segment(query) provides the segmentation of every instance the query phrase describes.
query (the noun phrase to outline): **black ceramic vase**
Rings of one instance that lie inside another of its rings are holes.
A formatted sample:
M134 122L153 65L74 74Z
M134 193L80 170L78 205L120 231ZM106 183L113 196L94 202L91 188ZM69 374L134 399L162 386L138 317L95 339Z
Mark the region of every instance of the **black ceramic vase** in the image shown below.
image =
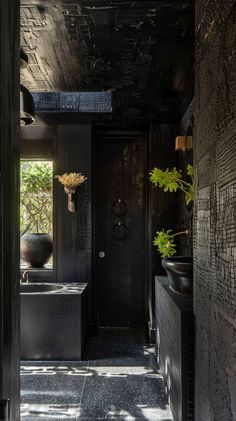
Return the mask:
M193 291L193 261L192 257L182 256L172 256L174 257L162 258L162 266L166 271L168 276L169 282L170 287L173 291L183 295L191 295Z
M28 263L30 267L35 268L42 268L46 264L50 257L52 253L52 238L50 235L43 233L26 233L21 238L20 251L20 255L23 260Z

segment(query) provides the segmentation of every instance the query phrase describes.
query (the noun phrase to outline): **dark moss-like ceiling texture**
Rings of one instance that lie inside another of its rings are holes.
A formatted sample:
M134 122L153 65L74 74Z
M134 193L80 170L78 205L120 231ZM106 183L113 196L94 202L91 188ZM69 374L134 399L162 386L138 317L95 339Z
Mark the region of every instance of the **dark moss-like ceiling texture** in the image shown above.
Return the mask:
M29 67L21 72L22 82L32 91L94 91L113 90L117 108L135 115L142 113L155 113L166 108L170 109L191 98L193 86L194 10L194 2L189 0L88 0L21 0L21 44L29 58Z

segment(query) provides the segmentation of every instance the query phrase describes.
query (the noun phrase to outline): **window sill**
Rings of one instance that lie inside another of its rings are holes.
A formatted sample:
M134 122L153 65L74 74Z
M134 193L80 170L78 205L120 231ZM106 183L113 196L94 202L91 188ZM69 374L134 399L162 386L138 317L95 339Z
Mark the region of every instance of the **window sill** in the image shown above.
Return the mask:
M28 265L21 265L20 270L20 274L21 278L23 274L25 271L28 273L28 278L31 283L31 281L36 282L52 282L53 280L53 267L49 265L47 266L46 264L44 268L31 268L26 266Z

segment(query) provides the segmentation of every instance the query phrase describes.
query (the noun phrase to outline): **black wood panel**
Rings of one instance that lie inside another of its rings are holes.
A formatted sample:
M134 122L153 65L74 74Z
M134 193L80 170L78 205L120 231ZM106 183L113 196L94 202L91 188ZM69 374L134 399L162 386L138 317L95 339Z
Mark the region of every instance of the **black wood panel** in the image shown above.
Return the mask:
M39 124L36 125L21 127L20 136L20 150L21 158L38 159L52 159L54 155L55 137L55 127Z
M156 125L152 124L150 132L149 165L150 170L154 167L160 168L163 170L177 166L178 155L175 151L175 138L177 131L177 126L173 125ZM176 204L177 196L175 193L165 192L158 187L154 187L150 182L149 186L150 192L150 211L151 233L152 239L157 230L166 229L171 229L176 230L177 216L177 208ZM161 263L161 259L156 248L152 246L152 257L150 267L152 267L152 275L164 273Z
M144 324L145 314L146 279L145 217L146 155L146 148L145 135L140 133L132 136L129 132L121 134L104 134L95 134L95 200L95 259L96 263L95 270L95 278L98 301L98 322L100 326L135 326ZM98 255L101 251L106 255L102 258Z
M166 274L161 264L161 258L156 248L152 244L153 239L157 230L168 229L176 230L177 218L176 194L167 192L166 194L160 187L155 187L149 182L149 210L148 239L149 243L148 266L149 272L148 276L149 280L148 297L149 319L150 327L152 330L155 326L153 310L154 306L154 277L158 274ZM177 165L177 155L175 151L175 137L177 133L177 125L164 125L153 124L150 129L149 144L149 171L155 166L164 170Z
M75 282L83 280L89 283L91 279L92 216L91 209L92 193L91 189L92 175L91 124L71 124L63 125L55 124L54 118L55 114L48 113L47 118L48 122L46 124L39 120L35 126L22 128L21 133L21 157L25 158L48 159L53 159L54 163L54 174L60 174L73 171L83 173L89 178L84 184L79 187L76 197L76 204L77 208L76 213L72 214L67 209L67 197L61 184L56 180L54 182L54 195L53 199L54 217L54 230L53 241L54 259L53 263L54 281L59 282ZM91 301L92 288L90 283L89 288L90 318L92 318ZM43 272L36 276L44 277ZM30 275L34 276L32 272Z
M72 213L67 210L67 197L61 184L60 185L56 179L54 184L56 199L55 205L56 207L56 235L54 239L57 245L55 260L56 268L56 278L58 282L70 282L85 281L90 283L91 279L91 258L92 236L92 221L91 202L92 154L91 125L63 125L57 127L57 151L55 159L55 170L56 174L62 174L66 172L80 172L88 178L85 183L78 187L76 198L76 212Z
M14 0L0 1L0 181L0 215L1 219L0 230L0 353L0 399L10 399L10 421L19 421L19 231L18 227L19 215L18 211L19 203L19 142L18 138L19 132L19 18L19 0Z

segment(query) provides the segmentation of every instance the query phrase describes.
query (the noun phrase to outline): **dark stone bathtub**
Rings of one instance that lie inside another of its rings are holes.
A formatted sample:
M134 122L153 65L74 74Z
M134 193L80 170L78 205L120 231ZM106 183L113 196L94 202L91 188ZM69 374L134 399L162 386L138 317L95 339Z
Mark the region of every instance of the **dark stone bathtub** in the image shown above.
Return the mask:
M85 348L87 332L87 284L83 283L63 284L28 283L20 285L21 317L21 360L81 360Z

